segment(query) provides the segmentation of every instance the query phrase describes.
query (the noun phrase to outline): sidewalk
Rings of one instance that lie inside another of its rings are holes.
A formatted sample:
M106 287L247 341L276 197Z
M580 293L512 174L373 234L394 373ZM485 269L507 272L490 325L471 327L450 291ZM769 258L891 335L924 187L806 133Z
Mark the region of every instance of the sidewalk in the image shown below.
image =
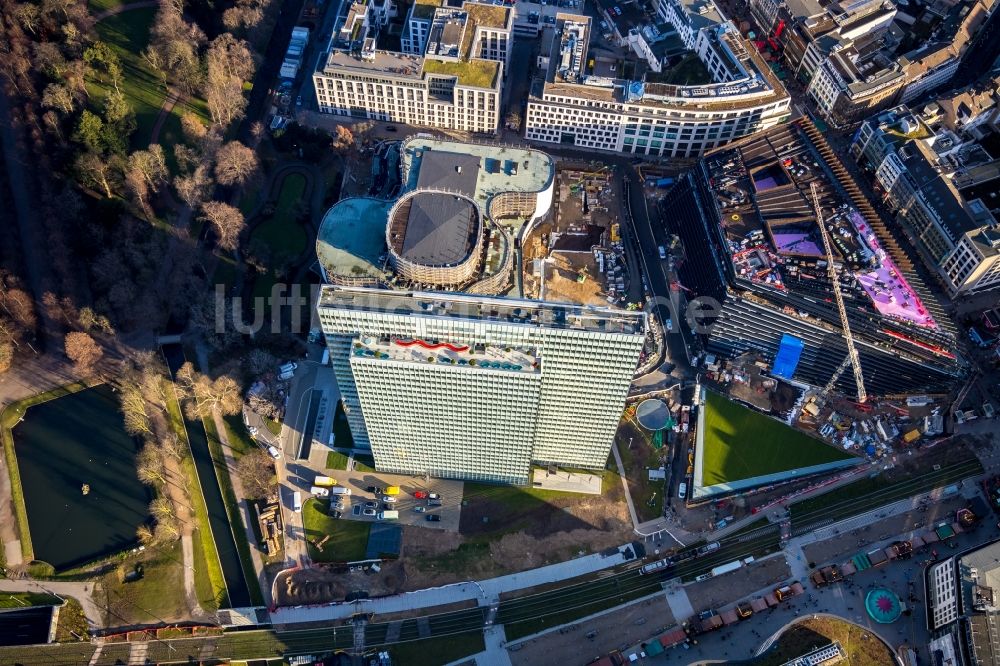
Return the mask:
M279 608L270 614L273 624L285 624L340 620L349 618L356 613L390 614L474 600L482 607L499 599L500 594L561 581L611 568L627 561L621 551L631 546L622 546L612 555L606 556L599 553L539 568L486 580L479 582L473 581L420 590L387 597L306 607Z
M87 582L38 581L26 579L13 580L5 579L0 582L0 593L24 592L53 594L57 596L75 598L80 604L91 627L99 627L103 625L102 616L99 608L92 598L95 583Z

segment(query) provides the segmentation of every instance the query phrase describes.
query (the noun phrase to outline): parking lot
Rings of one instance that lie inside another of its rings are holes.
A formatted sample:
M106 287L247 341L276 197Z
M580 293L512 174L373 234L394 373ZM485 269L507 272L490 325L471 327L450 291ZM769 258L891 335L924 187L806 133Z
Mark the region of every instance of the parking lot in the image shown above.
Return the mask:
M398 524L454 531L458 532L461 510L463 483L459 481L369 472L334 470L312 470L311 476L303 470L299 473L304 499L310 495L308 491L315 476L329 476L335 479L338 485L348 488L352 493L343 501L342 519L367 521L372 522L377 521L377 516L364 514L366 509L376 512L395 510L399 512ZM397 486L401 489L394 502L386 502L367 489L372 487L384 489L390 486ZM428 506L428 500L414 497L414 493L435 493L440 496L441 506ZM439 521L428 521L427 516L439 516Z

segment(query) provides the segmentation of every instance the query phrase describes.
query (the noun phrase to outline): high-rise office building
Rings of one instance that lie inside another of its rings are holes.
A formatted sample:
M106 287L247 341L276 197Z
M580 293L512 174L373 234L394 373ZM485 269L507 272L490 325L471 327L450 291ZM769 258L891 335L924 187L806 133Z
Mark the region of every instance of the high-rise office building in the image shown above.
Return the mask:
M378 470L507 483L528 483L531 463L551 463L584 468L604 467L645 337L645 313L534 301L483 297L452 293L428 293L331 286L323 289L318 311L346 412L356 445L371 447Z
M520 290L521 259L515 261L518 243L547 214L553 198L555 174L553 161L541 151L413 137L400 145L400 195L393 201L368 197L343 199L327 212L318 235L317 254L326 282L317 309L355 445L372 449L377 469L383 471L519 484L528 483L532 463L599 469L605 465L646 336L646 314L592 304L501 297Z

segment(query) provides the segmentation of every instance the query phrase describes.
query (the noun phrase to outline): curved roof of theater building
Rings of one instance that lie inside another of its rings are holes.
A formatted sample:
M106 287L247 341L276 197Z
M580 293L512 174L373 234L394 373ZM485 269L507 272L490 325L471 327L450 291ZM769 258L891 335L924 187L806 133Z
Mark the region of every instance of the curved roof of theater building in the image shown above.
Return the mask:
M482 235L482 224L479 209L472 199L454 192L421 189L406 193L393 204L385 232L386 243L391 253L406 262L416 265L432 267L452 267L465 263L475 251Z

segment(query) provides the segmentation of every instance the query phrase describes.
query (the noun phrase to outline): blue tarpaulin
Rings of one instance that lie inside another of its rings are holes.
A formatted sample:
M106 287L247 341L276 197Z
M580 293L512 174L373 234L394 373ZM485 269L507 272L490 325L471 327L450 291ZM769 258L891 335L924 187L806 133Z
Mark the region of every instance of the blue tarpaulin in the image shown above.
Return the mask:
M798 365L804 344L801 340L788 334L783 334L775 360L772 371L772 375L787 379L791 379Z

